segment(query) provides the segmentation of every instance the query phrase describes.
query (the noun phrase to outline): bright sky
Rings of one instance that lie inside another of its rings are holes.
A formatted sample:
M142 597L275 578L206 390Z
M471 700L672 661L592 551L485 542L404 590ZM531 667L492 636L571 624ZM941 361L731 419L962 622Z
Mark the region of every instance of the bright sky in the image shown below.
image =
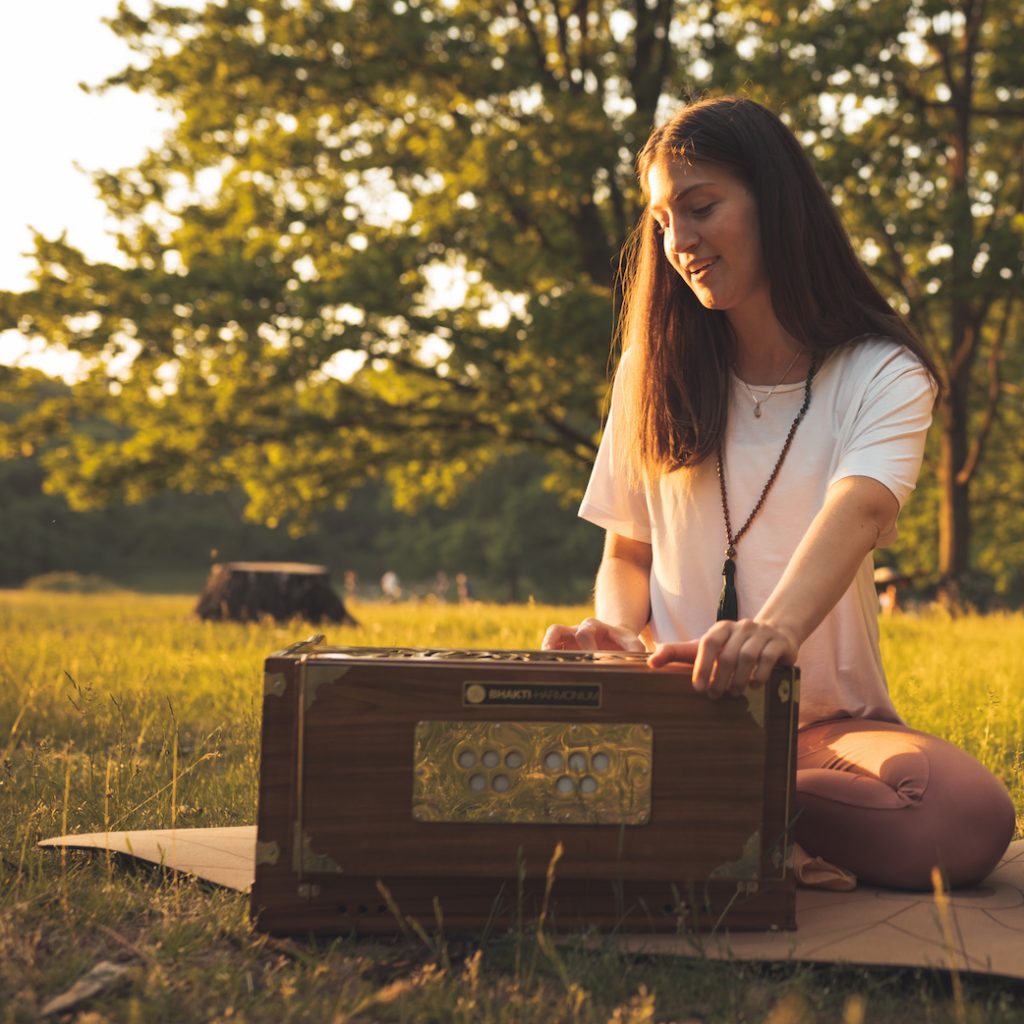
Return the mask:
M34 264L25 254L33 248L31 228L53 238L66 231L68 240L92 259L119 261L116 246L109 232L113 226L87 172L102 169L116 169L137 163L171 125L171 117L150 96L140 96L122 88L91 96L79 89L80 81L95 85L132 62L134 54L101 20L115 15L118 0L0 0L0 133L6 158L0 166L0 290L20 291L30 287L28 275ZM0 332L0 365L34 366L53 376L74 380L79 363L76 354L47 348L42 339L27 339L15 331ZM446 304L458 304L461 294L451 273L441 268L432 282ZM344 376L363 362L341 353L332 369ZM150 8L149 0L130 0L131 8L144 15ZM204 0L178 0L181 4L202 7Z
M32 263L23 254L32 248L30 225L50 238L66 230L68 240L94 259L115 259L116 252L103 206L86 171L117 168L136 163L147 149L158 142L170 119L151 98L120 89L98 96L83 93L78 82L96 83L132 62L131 50L100 20L116 13L117 0L0 0L0 132L5 156L0 169L0 290L24 290ZM38 366L50 373L66 373L69 362L58 354L46 355L12 331L0 336L0 363ZM135 0L133 8L144 13L150 5Z

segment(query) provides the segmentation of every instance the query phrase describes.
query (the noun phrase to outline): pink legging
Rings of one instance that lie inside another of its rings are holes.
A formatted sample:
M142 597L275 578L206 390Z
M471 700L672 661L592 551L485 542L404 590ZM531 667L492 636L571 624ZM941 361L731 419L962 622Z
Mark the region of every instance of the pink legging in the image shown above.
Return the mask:
M840 719L815 724L800 731L798 745L795 839L810 853L847 869L869 884L911 889L931 889L931 868L938 865L951 886L974 886L994 868L1009 843L1015 828L1015 809L1006 788L977 760L949 743L897 723L863 719Z

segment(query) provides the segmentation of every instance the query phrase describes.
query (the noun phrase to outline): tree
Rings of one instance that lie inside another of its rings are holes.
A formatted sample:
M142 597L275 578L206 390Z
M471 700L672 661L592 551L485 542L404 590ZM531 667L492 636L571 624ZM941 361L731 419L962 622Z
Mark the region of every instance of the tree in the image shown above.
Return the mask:
M178 113L177 128L140 166L98 176L101 192L120 224L125 268L90 263L61 240L37 239L35 290L0 297L0 322L66 345L92 360L92 375L68 397L44 403L14 431L20 443L62 438L45 456L51 482L80 507L118 497L134 501L167 487L191 492L245 487L253 519L302 527L319 506L337 504L367 480L385 480L407 507L427 497L443 502L502 455L527 449L544 454L557 487L578 493L595 450L615 283L614 259L638 212L632 157L662 105L707 87L745 89L785 112L810 148L867 262L934 352L948 384L939 411L941 496L940 566L951 582L968 568L971 488L985 482L985 453L1011 412L1001 366L1020 334L1022 74L1013 49L1024 15L1006 0L815 0L809 2L537 0L227 0L196 11L157 3L145 18L123 3L111 27L135 47L140 61L107 82L153 92ZM103 417L112 427L105 437L76 433L76 423Z
M1011 481L1019 496L1021 480L1012 463L1000 462L1002 481L985 481L985 456L1000 421L1020 420L1020 389L1003 368L1009 359L1019 369L1024 302L1021 280L1024 239L1024 68L1019 55L1024 9L1005 0L882 0L835 4L822 1L809 4L767 3L738 20L732 8L715 21L713 59L720 76L761 82L771 101L784 100L790 121L809 146L872 273L923 338L938 363L946 389L938 404L939 568L944 585L952 592L971 564L972 488L982 484L985 498L976 505L990 516L989 500Z
M196 11L157 4L146 18L122 4L111 27L134 46L141 61L105 83L154 92L180 115L176 130L140 166L97 177L104 199L122 226L119 241L127 268L90 263L62 240L37 239L35 291L3 300L4 323L74 349L91 360L92 372L70 400L46 403L21 425L22 438L64 437L46 458L54 483L80 508L117 497L135 501L166 487L194 492L243 485L254 519L304 525L317 507L336 502L369 479L387 479L401 501L443 500L500 455L523 448L543 452L559 488L578 495L595 450L611 320L614 259L638 211L630 155L651 121L676 56L667 39L673 4L639 4L627 26L613 3L484 2L336 3L329 0L230 0ZM74 423L100 415L116 428L106 439L82 437Z
M479 478L466 485L455 510L426 509L414 516L380 513L372 542L369 529L364 531L377 556L379 565L397 568L403 579L431 581L439 568L452 577L461 572L471 577L475 598L521 601L531 597L560 604L586 601L600 557L602 531L576 522L574 511L560 506L556 496L539 486L544 474L542 458L525 454L504 459L483 471Z
M365 595L373 594L383 569L396 569L413 597L430 594L437 571L469 573L476 598L518 601L532 595L543 601L561 603L585 601L600 554L600 530L574 527L575 514L540 484L546 473L540 455L506 456L465 486L455 509L428 507L411 514L395 510L383 484L370 485L351 494L345 508L320 513L302 538L288 537L285 531L242 522L244 496L235 491L211 495L157 494L138 506L108 505L102 509L72 512L60 495L45 493L38 453L0 459L0 586L16 586L33 576L55 571L100 574L132 587L198 590L212 561L299 561L328 564L338 587L346 570L354 571ZM66 393L67 387L34 370L0 368L0 378L10 402L0 403L0 422L11 422L43 400Z

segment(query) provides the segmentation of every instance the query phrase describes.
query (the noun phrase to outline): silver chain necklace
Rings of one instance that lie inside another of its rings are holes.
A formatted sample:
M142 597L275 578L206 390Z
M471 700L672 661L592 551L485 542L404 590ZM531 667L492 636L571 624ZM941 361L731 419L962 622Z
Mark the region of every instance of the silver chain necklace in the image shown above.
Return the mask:
M759 399L749 385L741 378L737 377L749 395L754 405L754 416L761 419L762 413L761 406L769 400L774 394L778 387L780 387L787 376L803 353L802 350L798 350L796 354L777 383L769 390L767 394Z

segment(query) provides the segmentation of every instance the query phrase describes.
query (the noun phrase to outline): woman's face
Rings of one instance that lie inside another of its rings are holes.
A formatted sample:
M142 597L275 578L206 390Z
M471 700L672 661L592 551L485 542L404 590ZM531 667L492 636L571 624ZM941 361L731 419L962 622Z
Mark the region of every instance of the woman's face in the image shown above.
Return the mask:
M723 167L710 163L691 163L672 158L656 161L648 172L649 212L662 235L664 256L706 309L734 310L754 299L768 297L769 284L762 251L757 207L753 196L744 183Z

